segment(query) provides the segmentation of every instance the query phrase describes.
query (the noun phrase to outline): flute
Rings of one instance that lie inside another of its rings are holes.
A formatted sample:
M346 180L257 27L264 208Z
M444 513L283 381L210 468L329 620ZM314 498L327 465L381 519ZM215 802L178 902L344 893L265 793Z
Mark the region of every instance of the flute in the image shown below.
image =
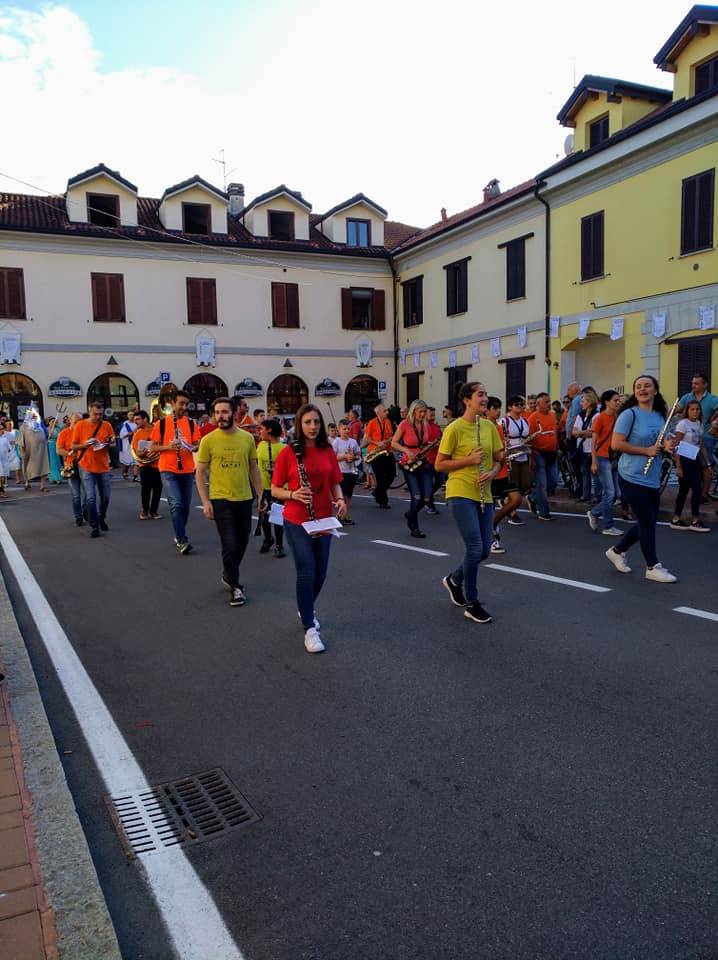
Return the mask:
M483 514L484 510L484 502L483 498L484 494L483 488L483 484L481 480L482 470L482 463L480 462L477 467L477 483L479 487L479 495L480 509ZM477 414L475 419L476 429L476 447L481 449L481 417ZM483 459L483 450L482 452L482 461Z
M679 401L677 397L672 406L665 422L656 439L655 443L661 445L668 429L676 407ZM644 475L647 475L655 459L655 456L648 457L643 469Z

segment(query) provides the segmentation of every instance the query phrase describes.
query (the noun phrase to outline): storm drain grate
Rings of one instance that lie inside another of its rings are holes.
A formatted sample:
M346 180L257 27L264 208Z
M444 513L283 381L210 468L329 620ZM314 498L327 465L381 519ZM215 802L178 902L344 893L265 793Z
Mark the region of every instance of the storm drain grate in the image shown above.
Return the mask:
M261 818L222 770L218 768L197 775L160 784L146 791L125 794L107 798L113 820L123 842L130 853L137 856L160 851L165 848L201 842L257 821Z

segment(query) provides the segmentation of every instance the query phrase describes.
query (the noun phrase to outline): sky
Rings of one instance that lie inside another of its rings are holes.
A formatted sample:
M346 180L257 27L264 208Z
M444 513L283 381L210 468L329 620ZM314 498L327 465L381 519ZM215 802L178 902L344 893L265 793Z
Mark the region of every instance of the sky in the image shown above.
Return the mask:
M691 6L674 0L602 0L602 4L524 0L492 5L464 0L360 0L218 0L161 2L76 0L60 4L28 3L7 6L0 0L0 100L3 118L0 146L0 192L63 193L69 177L102 161L139 186L140 195L159 196L165 188L196 173L223 187L223 170L216 158L225 157L227 181L244 182L247 201L281 183L300 191L319 213L361 191L389 211L389 218L421 226L480 202L485 183L496 177L504 190L524 181L562 157L567 131L559 126L555 116L585 72L671 88L672 76L656 69L652 58Z

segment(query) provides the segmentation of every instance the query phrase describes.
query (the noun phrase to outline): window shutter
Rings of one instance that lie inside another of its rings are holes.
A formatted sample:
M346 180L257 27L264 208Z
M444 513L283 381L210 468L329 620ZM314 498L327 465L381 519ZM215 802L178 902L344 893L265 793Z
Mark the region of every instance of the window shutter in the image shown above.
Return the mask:
M591 225L589 217L581 220L581 276L582 280L588 279L590 275L590 256L591 234Z
M700 249L711 246L713 242L714 181L714 170L703 173L698 177L697 194L697 211L696 215L697 225L697 247Z
M205 325L216 325L217 323L216 281L213 279L204 279L201 281L202 289L202 323Z
M102 274L92 274L93 321L107 321L109 317L109 301L106 275Z
M125 322L123 275L107 275L107 280L109 311L108 319L118 322Z
M601 276L605 273L604 266L604 214L602 212L594 216L593 233L593 256L594 276Z
M456 312L460 313L468 311L468 261L464 261L459 266L457 272L457 282L458 288L456 298Z
M371 329L376 330L385 330L385 292L380 289L372 289L371 312Z
M341 293L341 303L342 329L352 329L352 294L350 288L342 288Z
M457 307L457 299L456 295L457 289L456 268L450 265L446 270L447 298L447 315L453 315L458 312Z
M0 317L7 319L25 319L24 277L22 268L0 269Z
M187 320L188 324L202 324L202 307L201 280L194 278L187 278L186 282L187 286Z
M299 305L298 284L294 283L285 283L286 301L286 311L287 327L294 328L299 328L300 324L299 311Z
M698 187L696 178L691 178L683 181L682 213L681 253L685 253L695 249L696 221L696 207L697 191Z
M410 284L405 282L402 289L403 299L403 325L405 328L411 326L411 317L410 313L411 307L411 297Z
M423 323L423 277L418 277L415 282L415 299L416 321L417 325Z
M710 382L711 374L711 359L712 337L702 337L678 342L678 395L680 396L691 391L692 377L698 372L705 373Z
M271 283L272 310L272 322L274 327L287 327L287 321L286 285L282 283Z

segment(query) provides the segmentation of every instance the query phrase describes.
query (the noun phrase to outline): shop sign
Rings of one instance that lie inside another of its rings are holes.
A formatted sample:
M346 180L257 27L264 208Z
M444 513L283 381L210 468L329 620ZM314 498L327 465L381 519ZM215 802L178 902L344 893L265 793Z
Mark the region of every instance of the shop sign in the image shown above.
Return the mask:
M82 396L83 392L78 383L67 378L61 378L51 383L48 389L48 396L65 398Z
M338 383L329 378L324 378L320 383L316 385L314 393L318 397L332 397L341 395L342 389Z
M264 387L258 382L251 378L245 378L235 386L234 394L244 397L256 397L264 395Z
M145 389L145 397L152 397L159 396L161 388L163 384L158 378L148 383Z

